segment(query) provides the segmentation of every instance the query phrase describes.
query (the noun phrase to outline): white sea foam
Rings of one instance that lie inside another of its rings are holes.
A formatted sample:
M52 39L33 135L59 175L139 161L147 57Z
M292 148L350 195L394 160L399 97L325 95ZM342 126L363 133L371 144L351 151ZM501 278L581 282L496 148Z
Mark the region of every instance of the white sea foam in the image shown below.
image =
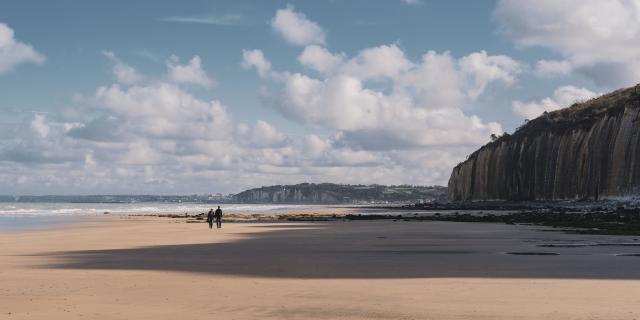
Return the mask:
M152 214L185 213L194 214L205 212L211 208L218 207L213 204L189 203L144 203L0 203L0 215L19 215L23 216L30 215L44 216L53 215L89 215L101 215L106 212L116 215L139 214ZM305 210L326 207L321 205L283 205L261 204L221 204L224 213L244 214L285 212L299 210Z

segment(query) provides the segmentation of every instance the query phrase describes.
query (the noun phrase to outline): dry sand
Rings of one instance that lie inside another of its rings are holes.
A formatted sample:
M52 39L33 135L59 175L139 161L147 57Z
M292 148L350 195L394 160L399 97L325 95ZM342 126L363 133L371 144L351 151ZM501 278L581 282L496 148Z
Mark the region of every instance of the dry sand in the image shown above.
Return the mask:
M640 253L632 237L585 236L541 231L530 227L478 223L365 221L298 224L258 224L244 223L226 224L222 230L209 230L204 224L186 223L177 219L112 217L98 222L73 223L62 229L0 234L0 319L546 319L640 319L640 257L613 255L617 253ZM559 253L554 256L508 255L503 252L536 252ZM538 247L542 244L573 244L579 247Z

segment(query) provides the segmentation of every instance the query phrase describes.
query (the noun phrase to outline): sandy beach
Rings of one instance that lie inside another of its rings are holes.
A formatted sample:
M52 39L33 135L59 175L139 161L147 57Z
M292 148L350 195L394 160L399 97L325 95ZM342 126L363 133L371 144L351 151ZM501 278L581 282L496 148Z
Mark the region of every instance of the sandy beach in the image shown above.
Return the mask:
M377 221L294 223L229 223L221 230L210 230L200 223L188 223L175 219L147 217L109 217L93 221L69 223L54 229L0 234L0 319L441 319L640 319L640 257L630 255L640 253L636 238L570 234L544 231L537 227L479 223Z

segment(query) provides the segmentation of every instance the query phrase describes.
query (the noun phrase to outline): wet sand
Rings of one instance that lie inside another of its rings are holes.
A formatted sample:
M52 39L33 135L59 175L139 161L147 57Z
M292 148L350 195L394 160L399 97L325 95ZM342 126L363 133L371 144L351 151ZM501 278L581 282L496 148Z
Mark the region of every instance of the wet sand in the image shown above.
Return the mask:
M579 235L545 231L546 228L480 223L377 221L343 221L307 223L227 223L222 230L210 230L200 223L187 223L183 220L147 217L109 217L106 221L74 223L66 228L25 232L0 233L0 319L396 319L640 319L640 255L640 241L634 237Z

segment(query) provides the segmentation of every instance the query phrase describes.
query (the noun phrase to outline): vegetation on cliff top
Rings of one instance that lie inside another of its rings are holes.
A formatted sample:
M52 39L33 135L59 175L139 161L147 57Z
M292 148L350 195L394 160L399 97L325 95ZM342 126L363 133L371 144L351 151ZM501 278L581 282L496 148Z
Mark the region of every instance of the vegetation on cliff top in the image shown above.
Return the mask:
M536 134L541 131L551 131L561 133L567 130L571 130L582 127L589 127L605 114L612 114L623 112L626 106L633 103L640 109L640 84L633 87L621 89L612 92L583 102L577 102L566 108L544 113L535 119L528 120L521 126L516 129L513 134L505 133L499 136L492 135L491 141L468 156L468 159L472 157L483 149L513 139L517 139L524 136Z
M386 201L391 202L413 202L421 200L433 200L446 198L447 188L440 186L418 186L402 185L396 186L374 185L351 185L327 183L316 184L312 183L303 183L294 185L283 185L265 186L244 191L235 195L233 199L237 202L260 203L339 203L372 202Z

